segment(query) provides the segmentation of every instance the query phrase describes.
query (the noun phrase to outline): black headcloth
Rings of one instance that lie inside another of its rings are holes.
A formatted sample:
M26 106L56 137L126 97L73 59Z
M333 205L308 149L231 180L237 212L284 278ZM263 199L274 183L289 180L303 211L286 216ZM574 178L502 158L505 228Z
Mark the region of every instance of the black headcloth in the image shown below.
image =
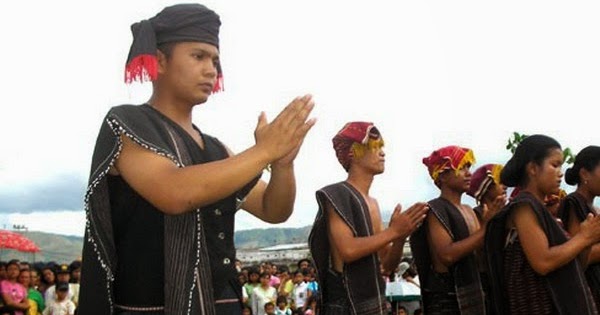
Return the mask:
M208 43L219 48L219 28L221 24L219 16L212 10L201 4L178 4L165 8L155 16L147 20L143 20L132 25L133 41L126 64L125 82L130 83L136 80L140 82L157 79L157 63L156 52L159 45L172 42L181 42L188 41ZM214 91L222 90L222 71L218 65L218 78Z

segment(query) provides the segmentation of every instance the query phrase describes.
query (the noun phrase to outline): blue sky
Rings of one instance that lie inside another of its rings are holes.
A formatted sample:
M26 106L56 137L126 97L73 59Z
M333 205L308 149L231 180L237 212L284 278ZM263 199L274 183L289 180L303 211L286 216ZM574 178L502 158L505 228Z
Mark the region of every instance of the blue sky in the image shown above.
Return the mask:
M374 121L386 139L387 171L376 178L372 191L385 213L399 202L406 206L436 196L421 159L438 146L456 144L473 148L479 163L504 162L510 157L504 146L512 131L549 134L576 152L588 144L598 144L596 109L600 99L600 43L598 39L600 4L594 1L509 1L497 2L463 1L354 2L338 1L215 0L203 2L222 16L221 48L226 90L195 109L194 122L207 133L214 135L238 153L253 144L253 132L260 110L272 117L295 96L312 92L317 105L312 115L319 121L307 138L296 163L298 186L296 210L289 221L278 226L303 226L311 223L316 212L315 189L344 178L345 174L335 159L330 139L347 121L355 120ZM0 12L0 27L3 31L3 113L0 120L3 147L0 152L0 225L25 224L32 229L79 235L83 234L83 198L93 146L102 118L111 106L127 103L142 104L149 96L149 85L124 85L123 68L131 40L129 24L151 16L174 1L145 0L89 2L35 0L5 4ZM271 226L242 213L238 216L237 229Z

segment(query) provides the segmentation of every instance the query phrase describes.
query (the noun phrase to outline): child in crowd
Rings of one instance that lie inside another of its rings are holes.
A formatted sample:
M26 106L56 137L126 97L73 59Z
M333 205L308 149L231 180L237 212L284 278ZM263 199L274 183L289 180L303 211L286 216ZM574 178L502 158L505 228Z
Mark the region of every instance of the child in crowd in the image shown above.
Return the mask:
M265 315L275 315L275 306L273 302L269 302L264 305L264 307Z
M280 295L277 299L277 307L275 311L275 315L292 315L292 313L290 309L287 305L287 298L284 296Z
M56 284L56 300L51 300L45 309L42 315L74 315L75 311L75 304L68 298L69 288L69 282L60 282Z

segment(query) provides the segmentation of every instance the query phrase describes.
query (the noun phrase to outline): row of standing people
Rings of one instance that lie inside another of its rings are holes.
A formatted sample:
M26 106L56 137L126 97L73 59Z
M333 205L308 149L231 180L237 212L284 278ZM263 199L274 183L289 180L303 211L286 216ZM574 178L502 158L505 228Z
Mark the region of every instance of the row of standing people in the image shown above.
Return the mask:
M71 265L63 264L59 265L53 264L31 265L26 262L20 262L16 260L12 260L7 263L0 264L4 268L0 268L1 286L0 292L2 305L0 309L0 315L75 315L78 300L79 288L78 277L71 277L72 274L78 275L79 262L75 261Z
M524 138L506 165L487 165L478 169L472 176L469 167L475 162L470 149L456 147L448 147L436 151L424 161L441 193L439 198L429 201L430 213L424 223L411 237L411 246L420 275L424 309L426 314L502 314L597 314L599 285L597 271L598 255L596 243L600 242L600 220L593 205L595 196L600 195L600 148L593 146L586 147L578 154L572 167L567 170L566 183L577 186L575 191L567 196L562 196L561 184L564 155L559 142L542 134ZM476 199L478 206L473 209L461 203L461 196L467 192ZM506 199L506 187L514 188L510 198Z
M240 282L243 286L243 291L244 303L251 308L254 314L264 315L263 306L271 301L278 309L282 302L290 311L299 312L303 314L309 306L308 300L315 297L319 287L314 274L310 265L303 268L300 265L309 260L304 259L297 263L299 264L294 272L290 272L288 266L281 266L274 272L268 270L260 269L254 267L244 268L240 274Z
M569 196L559 196L564 158L560 143L542 134L524 138L506 165L486 164L471 174L471 166L475 164L475 156L472 150L457 146L439 148L423 160L434 183L440 191L439 197L424 203L417 203L404 213L397 207L387 228L382 227L377 200L368 194L373 177L384 170L383 138L372 123L354 122L347 124L332 140L339 161L348 172L348 180L327 186L317 192L317 199L320 207L309 240L322 288L322 314L385 314L385 300L382 275L389 274L400 259L404 243L408 236L420 277L424 314L597 314L595 301L598 295L598 243L600 239L600 220L593 205L594 197L600 194L600 148L593 146L584 149L577 155L574 165L567 171L566 182L578 188ZM462 202L465 192L478 202L474 209ZM511 198L506 197L506 187L514 187Z
M146 104L116 106L107 113L97 138L85 201L87 223L83 254L82 285L79 309L86 314L241 314L241 289L236 283L234 233L235 212L242 208L267 223L284 222L292 213L296 194L294 162L306 136L317 120L308 117L315 105L311 95L296 98L270 123L263 112L259 117L255 133L256 144L236 155L217 139L204 133L193 123L192 110L196 105L205 103L213 92L222 89L223 77L219 47L220 16L201 4L181 4L168 7L155 16L132 25L133 41L126 65L126 81L149 79L153 81L152 95ZM552 150L561 147L554 144L540 155L531 155L537 148L524 146L538 137L527 138L501 173L503 184L521 187L522 193L514 199L521 202L497 216L506 220L491 220L484 234L485 222L477 222L460 201L460 174L468 174L463 165L448 164L454 156L430 170L442 192L440 200L415 204L405 211L395 208L388 228L383 227L377 200L368 194L374 176L384 171L381 136L371 124L349 125L334 141L338 158L349 174L347 180L321 189L316 193L320 208L309 240L320 283L324 289L319 291L327 314L384 314L384 285L381 274L394 269L400 259L406 238L423 223L417 232L436 240L424 242L424 257L430 257L439 269L433 275L462 275L440 281L454 281L454 306L478 305L473 313L480 314L483 294L477 293L482 278L465 270L476 271L476 264L461 261L482 246L484 236L490 239L487 255L503 254L504 250L494 251L492 227L501 226L499 239L510 230L519 237L512 253L547 279L563 268L574 272L568 275L575 279L582 274L583 266L575 258L599 238L597 217L582 220L577 233L569 238L557 230L555 221L548 221L538 202L558 186L559 170L552 178L550 170L556 170L563 160L550 164ZM472 224L463 223L458 235L437 216L441 209L457 208L447 212L448 220L469 220ZM587 303L558 303L553 299L565 292L550 291L555 307L561 310L567 305L591 306ZM489 296L505 297L492 280ZM260 178L265 167L271 171L268 183ZM505 266L494 266L488 261L492 277ZM570 295L583 290L583 281L570 290ZM427 273L434 267L423 265L419 273ZM504 258L493 257L492 262L503 262ZM489 208L482 215L491 217Z

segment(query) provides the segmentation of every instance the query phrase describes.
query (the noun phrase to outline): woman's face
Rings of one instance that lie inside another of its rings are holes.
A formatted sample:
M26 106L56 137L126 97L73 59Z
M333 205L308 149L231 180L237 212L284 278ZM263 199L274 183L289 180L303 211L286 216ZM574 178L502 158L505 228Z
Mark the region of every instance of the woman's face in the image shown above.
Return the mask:
M590 193L595 196L600 196L600 164L598 164L592 171L588 171L582 168L581 173L581 180L580 185L587 187Z
M269 275L265 275L261 277L260 276L260 281L261 285L265 287L268 286L269 286L271 277Z
M32 270L30 271L31 277L31 282L33 286L38 286L40 282L40 278L38 272L34 270Z
M22 271L21 271L18 278L18 282L22 284L25 288L29 288L31 283L31 275L29 271L25 270L24 270Z
M44 269L42 272L43 277L46 282L50 284L53 284L55 280L55 276L53 272L49 269Z
M542 161L541 165L534 165L534 171L533 178L538 189L541 192L545 195L556 194L560 191L561 180L563 176L562 170L563 160L563 152L558 147L550 150L548 156Z
M255 273L251 273L249 278L251 283L256 283L258 281L259 277L259 275Z

